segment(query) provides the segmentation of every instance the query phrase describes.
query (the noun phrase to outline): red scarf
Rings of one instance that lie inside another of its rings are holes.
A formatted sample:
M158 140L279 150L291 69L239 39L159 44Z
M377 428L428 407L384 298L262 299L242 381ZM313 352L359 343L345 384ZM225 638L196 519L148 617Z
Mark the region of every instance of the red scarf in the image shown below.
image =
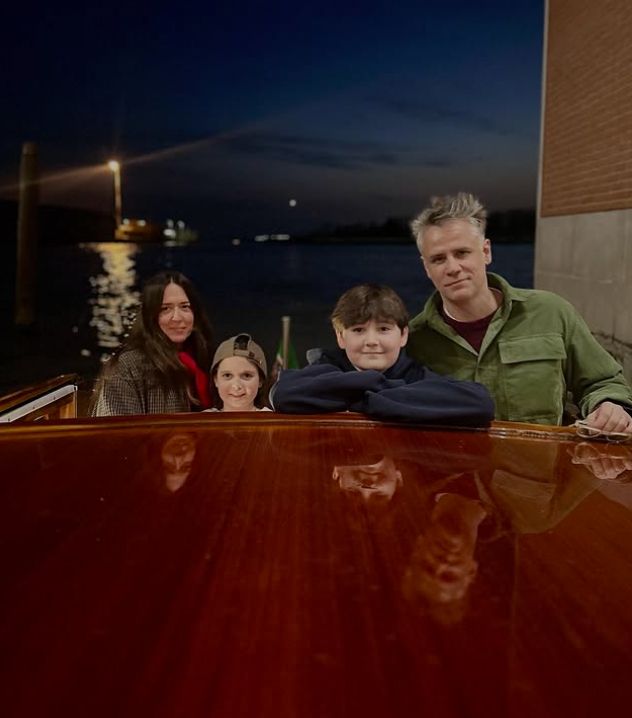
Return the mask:
M210 408L211 404L209 388L209 375L200 369L192 356L188 352L180 351L178 354L179 359L187 369L194 379L197 396L203 409Z

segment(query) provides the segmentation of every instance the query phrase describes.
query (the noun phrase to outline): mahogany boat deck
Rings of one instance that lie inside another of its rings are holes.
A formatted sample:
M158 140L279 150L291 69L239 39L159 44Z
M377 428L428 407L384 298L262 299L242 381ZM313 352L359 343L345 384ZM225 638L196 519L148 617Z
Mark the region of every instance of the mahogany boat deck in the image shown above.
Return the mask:
M632 482L631 446L581 442L570 431L501 424L488 431L437 430L381 424L349 415L290 417L267 413L255 416L220 414L65 421L40 425L8 425L0 431L1 496L0 709L4 716L296 717L391 716L623 716L629 709L628 680L632 666Z

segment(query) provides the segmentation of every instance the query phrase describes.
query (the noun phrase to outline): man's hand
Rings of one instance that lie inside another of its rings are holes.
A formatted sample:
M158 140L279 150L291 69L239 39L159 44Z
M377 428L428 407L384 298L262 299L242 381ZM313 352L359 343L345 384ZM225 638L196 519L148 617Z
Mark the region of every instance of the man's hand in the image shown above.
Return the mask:
M632 447L621 445L608 445L604 444L598 445L592 442L581 442L572 449L568 449L573 464L586 466L599 480L617 480L622 473L632 471Z
M587 416L584 421L588 426L604 431L613 432L632 433L632 418L621 406L608 401L604 401L593 411Z

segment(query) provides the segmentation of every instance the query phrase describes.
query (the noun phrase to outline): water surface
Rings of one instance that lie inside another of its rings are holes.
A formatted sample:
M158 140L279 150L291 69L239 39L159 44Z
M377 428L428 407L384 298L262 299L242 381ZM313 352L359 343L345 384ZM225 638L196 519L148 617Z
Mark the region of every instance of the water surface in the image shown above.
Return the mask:
M332 336L328 316L339 294L363 280L390 284L401 294L412 316L421 309L432 288L413 245L309 245L286 243L244 243L239 246L202 244L179 247L110 243L41 248L39 258L37 331L17 334L12 326L14 279L14 253L5 250L0 268L3 330L8 340L0 351L0 383L5 387L66 371L78 372L89 380L98 369L100 358L113 351L133 316L143 280L164 268L176 269L187 275L196 284L207 306L218 341L240 332L250 332L272 359L280 338L282 314L292 316L292 340L301 358L309 347L331 344ZM533 286L533 245L495 245L493 268L519 287Z

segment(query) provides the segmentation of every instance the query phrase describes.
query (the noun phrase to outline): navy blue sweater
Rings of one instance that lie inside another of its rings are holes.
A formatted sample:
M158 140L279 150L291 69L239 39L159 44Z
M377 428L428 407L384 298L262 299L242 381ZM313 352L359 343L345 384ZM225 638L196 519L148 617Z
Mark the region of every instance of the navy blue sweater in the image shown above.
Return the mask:
M304 414L349 411L360 412L375 418L441 425L470 426L487 426L494 416L494 402L485 387L475 382L457 380L436 374L408 357L402 350L395 364L384 372L373 370L357 370L349 361L344 351L337 349L322 352L316 362L302 369L283 371L271 392L270 397L274 409L279 412Z

